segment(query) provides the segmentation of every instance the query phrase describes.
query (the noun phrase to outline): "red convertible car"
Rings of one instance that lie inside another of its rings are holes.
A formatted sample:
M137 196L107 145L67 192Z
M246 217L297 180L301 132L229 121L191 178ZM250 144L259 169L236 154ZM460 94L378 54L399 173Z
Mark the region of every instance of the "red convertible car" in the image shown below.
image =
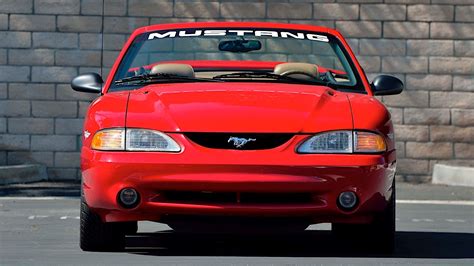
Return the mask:
M147 26L136 30L128 40L105 81L97 73L79 75L71 83L73 90L101 94L90 106L85 119L81 154L82 186L80 229L80 245L83 250L119 250L124 248L126 234L137 233L137 221L149 220L167 224L176 231L185 232L257 231L294 232L316 223L331 223L335 235L349 238L360 237L385 250L392 249L395 229L395 194L394 179L396 164L393 128L389 112L374 96L399 94L404 86L398 78L384 75L378 76L370 83L343 36L335 30L316 26L272 23L206 22Z

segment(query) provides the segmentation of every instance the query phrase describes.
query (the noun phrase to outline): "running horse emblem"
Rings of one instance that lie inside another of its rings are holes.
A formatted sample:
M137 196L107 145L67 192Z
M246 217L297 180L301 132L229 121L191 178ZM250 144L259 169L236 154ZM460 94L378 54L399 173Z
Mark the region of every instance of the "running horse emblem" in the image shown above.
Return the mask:
M256 141L256 139L254 138L244 138L232 137L232 136L228 139L228 143L233 142L233 144L236 148L240 148L242 147L247 143L251 141Z

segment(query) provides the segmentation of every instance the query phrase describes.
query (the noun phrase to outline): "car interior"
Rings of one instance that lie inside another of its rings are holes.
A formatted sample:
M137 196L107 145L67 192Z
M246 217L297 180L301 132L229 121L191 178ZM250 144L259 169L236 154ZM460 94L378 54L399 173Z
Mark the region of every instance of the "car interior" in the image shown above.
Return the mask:
M275 66L273 70L267 71L276 74L302 80L325 80L337 82L346 82L349 80L341 75L335 75L329 71L327 71L321 74L317 65L308 63L280 63ZM204 70L195 71L191 65L178 63L162 63L153 66L148 74L166 74L180 76L190 78L212 78L217 76L240 72L247 72L240 70L219 71L213 70ZM246 77L245 79L250 79Z

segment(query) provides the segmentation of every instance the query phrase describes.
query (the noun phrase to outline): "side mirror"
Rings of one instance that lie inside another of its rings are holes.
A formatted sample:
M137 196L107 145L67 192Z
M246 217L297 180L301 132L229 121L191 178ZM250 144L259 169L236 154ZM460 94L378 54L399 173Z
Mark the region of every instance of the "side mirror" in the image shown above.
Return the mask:
M99 74L95 73L86 73L88 74L83 74L76 77L71 81L71 86L73 90L81 92L92 93L100 93L102 88L103 81L102 77Z
M392 95L399 94L403 91L404 87L403 82L399 79L395 77L387 75L379 75L373 80L372 85L371 83L374 93L374 95Z

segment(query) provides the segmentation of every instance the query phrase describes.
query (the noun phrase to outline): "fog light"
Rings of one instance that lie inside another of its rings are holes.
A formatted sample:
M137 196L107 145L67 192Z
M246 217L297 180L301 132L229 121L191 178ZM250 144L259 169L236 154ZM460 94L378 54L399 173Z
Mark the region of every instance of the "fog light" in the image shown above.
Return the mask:
M357 197L355 193L350 191L346 191L341 193L338 198L338 203L341 208L345 210L349 210L354 208L356 206L357 202Z
M126 208L130 208L134 207L138 204L139 200L139 195L137 191L135 189L131 188L124 188L126 189L122 189L119 193L119 202L122 206Z

